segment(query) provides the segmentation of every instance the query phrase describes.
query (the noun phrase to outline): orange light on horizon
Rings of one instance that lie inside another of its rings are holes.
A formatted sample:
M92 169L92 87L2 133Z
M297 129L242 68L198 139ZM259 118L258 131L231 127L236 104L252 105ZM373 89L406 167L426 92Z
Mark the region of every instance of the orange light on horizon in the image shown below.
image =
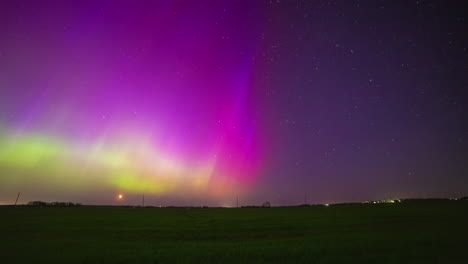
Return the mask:
M123 195L121 194L119 194L118 197L119 200L122 200L123 199Z

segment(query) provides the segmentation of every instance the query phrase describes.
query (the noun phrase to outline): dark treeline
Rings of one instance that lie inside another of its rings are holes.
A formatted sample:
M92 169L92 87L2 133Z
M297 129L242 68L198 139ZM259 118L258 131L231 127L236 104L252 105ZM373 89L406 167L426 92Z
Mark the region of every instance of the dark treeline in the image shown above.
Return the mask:
M445 201L468 201L468 196L465 196L457 198L410 198L390 200L367 201L355 203L346 203L324 204L304 204L284 206L274 206L275 207L309 207L339 205L354 204L397 203L412 203L416 202ZM131 207L133 208L138 207L142 207L137 205L121 205L117 206L107 205L84 205L80 203L68 202L57 202L32 201L24 205L19 206L38 207L78 207L82 206L101 207ZM207 206L154 206L148 205L143 207L148 208L203 208L214 208L214 207ZM260 205L243 205L237 207L244 208L269 208L273 206L270 202L265 202Z
M41 201L32 201L28 203L27 206L42 207L73 207L82 206L82 204L81 203L65 202L53 202L49 203Z

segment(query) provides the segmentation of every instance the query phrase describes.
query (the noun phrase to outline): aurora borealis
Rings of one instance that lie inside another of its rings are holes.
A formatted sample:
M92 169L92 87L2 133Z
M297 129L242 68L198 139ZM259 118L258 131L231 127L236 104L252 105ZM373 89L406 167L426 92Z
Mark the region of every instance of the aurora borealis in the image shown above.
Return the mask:
M401 197L458 196L466 191L466 145L468 133L466 126L466 96L462 91L468 82L463 69L467 59L464 19L456 6L444 6L442 1L402 4L389 1L47 1L3 1L0 7L0 203L10 203L20 190L27 200L69 200L91 204L120 204L114 197L123 192L127 204L138 203L144 193L150 205L190 204L233 205L238 195L244 203L258 203L268 199L276 204L299 204L307 194L311 202L350 201ZM395 12L403 20L394 22Z
M256 28L237 32L233 18L224 19L200 14L212 11L186 3L175 4L163 1L148 4L147 8L127 3L120 4L71 4L43 6L39 3L28 3L28 7L15 6L28 20L18 20L10 12L3 30L10 38L2 47L2 83L1 104L3 113L1 121L2 127L0 163L6 175L1 178L3 186L29 185L34 182L34 187L51 193L57 188L78 192L99 186L109 191L153 195L202 193L209 196L234 195L253 183L261 165L261 135L252 105L252 76L255 70L250 57L256 53L256 43L248 40L250 35L258 33ZM232 29L230 37L236 40L235 46L219 36L227 27ZM16 36L20 27L22 35L32 37L35 44ZM244 54L232 56L233 49Z

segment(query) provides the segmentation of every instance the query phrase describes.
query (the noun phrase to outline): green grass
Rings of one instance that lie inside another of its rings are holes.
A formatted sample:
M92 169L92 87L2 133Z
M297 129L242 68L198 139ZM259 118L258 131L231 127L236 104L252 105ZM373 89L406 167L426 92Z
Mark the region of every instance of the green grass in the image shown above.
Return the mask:
M202 209L152 208L95 207L65 208L54 208L0 207L0 263L7 263L224 263L468 263L468 201L429 201L425 202L408 202L397 204L357 205L340 205L325 207L253 208L229 209L218 208Z

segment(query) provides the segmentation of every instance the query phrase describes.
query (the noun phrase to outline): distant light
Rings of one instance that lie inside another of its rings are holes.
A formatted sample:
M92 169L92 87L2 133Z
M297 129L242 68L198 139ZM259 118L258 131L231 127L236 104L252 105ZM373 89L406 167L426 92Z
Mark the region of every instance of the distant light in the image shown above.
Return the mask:
M326 206L329 206L328 202L327 204L323 204Z
M123 195L121 194L119 194L118 197L119 200L123 199Z

